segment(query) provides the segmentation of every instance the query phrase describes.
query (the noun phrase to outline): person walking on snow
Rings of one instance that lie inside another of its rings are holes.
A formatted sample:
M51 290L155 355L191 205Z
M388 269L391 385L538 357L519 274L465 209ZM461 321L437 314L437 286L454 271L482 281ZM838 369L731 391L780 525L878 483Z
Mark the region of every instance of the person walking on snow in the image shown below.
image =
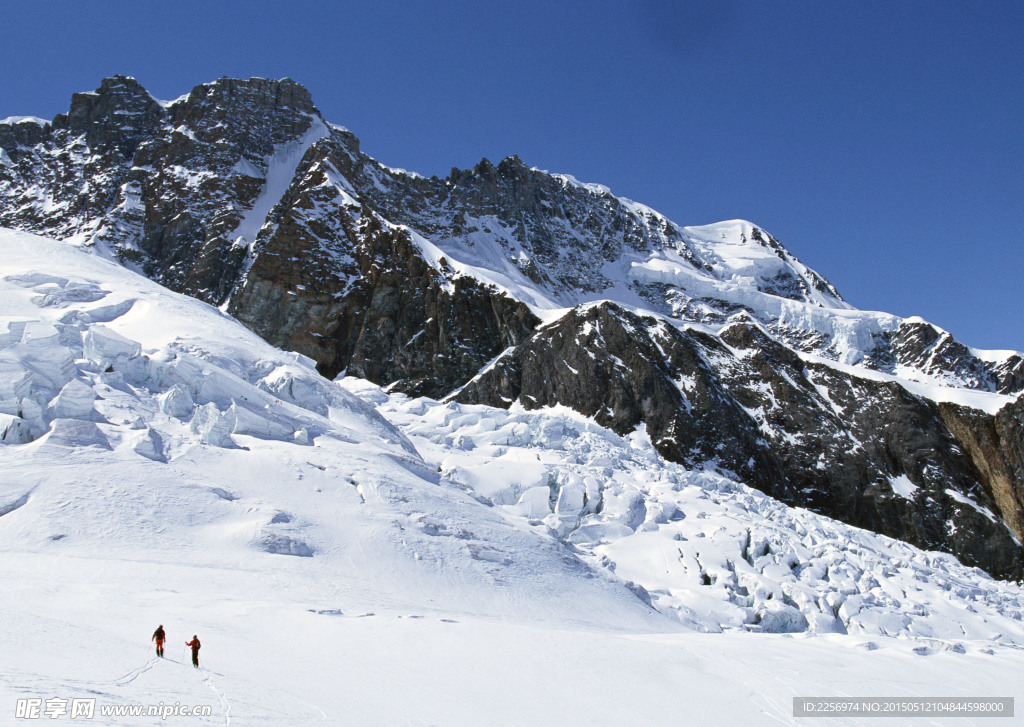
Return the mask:
M153 634L151 640L156 642L156 653L158 657L163 657L163 646L166 636L162 625L159 625Z
M199 667L198 655L201 644L197 636L194 634L192 641L186 642L186 646L190 646L192 650L192 661L195 668Z

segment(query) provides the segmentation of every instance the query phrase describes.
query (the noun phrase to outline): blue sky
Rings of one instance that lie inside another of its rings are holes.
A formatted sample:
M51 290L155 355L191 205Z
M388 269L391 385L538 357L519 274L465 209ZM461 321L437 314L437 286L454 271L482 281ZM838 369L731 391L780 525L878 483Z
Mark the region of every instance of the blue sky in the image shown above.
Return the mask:
M6 3L0 58L0 117L22 114L48 118L67 109L72 92L95 89L105 75L132 74L158 98L173 98L220 76L290 77L306 85L328 120L349 127L362 141L363 150L384 163L431 175L515 154L531 165L607 185L617 194L646 203L684 225L742 217L765 227L806 263L827 276L856 307L924 317L973 347L1024 349L1021 282L1024 211L1024 2L921 1L623 2L258 2L14 2Z

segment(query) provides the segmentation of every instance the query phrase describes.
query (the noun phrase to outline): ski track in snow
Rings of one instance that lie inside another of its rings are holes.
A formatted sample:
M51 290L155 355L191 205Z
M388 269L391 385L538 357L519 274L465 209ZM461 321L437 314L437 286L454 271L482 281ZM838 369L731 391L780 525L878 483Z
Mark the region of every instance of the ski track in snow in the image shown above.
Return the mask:
M223 714L223 723L224 727L228 727L231 723L230 713L231 711L231 705L224 692L218 688L212 676L212 673L203 668L204 676L203 681L216 695L222 708Z
M160 659L160 657L154 656L144 665L130 672L124 676L114 681L117 686L125 686L133 682L143 674L153 668Z

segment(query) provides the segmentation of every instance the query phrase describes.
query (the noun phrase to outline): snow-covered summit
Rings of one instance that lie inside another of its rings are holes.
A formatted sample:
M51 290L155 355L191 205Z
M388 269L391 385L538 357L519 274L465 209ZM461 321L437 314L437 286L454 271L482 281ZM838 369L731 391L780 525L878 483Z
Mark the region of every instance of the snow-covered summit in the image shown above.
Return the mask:
M697 253L704 265L718 279L747 285L765 293L789 298L797 294L807 303L828 308L850 308L836 290L819 275L791 256L777 240L752 223L742 220L731 220L710 225L683 228L689 244Z
M43 126L51 122L36 116L27 115L29 116L9 116L0 120L0 124L7 125L13 125L23 123L31 123L39 126Z

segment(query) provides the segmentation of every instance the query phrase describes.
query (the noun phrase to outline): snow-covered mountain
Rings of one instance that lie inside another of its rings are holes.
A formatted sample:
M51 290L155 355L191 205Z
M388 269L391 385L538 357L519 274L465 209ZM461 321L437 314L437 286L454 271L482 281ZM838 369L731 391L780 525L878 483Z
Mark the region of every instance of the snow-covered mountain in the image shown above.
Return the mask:
M92 249L173 289L221 307L271 344L309 356L329 379L343 372L407 394L502 407L567 406L624 436L643 426L660 455L689 468L721 473L796 505L927 548L943 550L1001 577L1021 576L1024 528L1023 356L1018 352L973 351L925 321L853 309L824 277L804 266L767 232L743 220L686 228L603 187L528 167L515 157L432 179L383 166L361 152L355 135L322 119L306 89L291 81L219 79L169 103L155 99L133 79L115 76L91 93L75 94L68 112L48 121L17 116L0 124L0 224Z
M925 551L778 501L727 476L666 461L641 428L623 437L564 406L538 411L412 398L351 376L328 382L303 355L275 349L220 311L71 245L5 229L0 234L0 469L0 620L5 626L0 695L12 711L34 699L58 719L73 702L95 705L94 724L127 725L117 710L179 705L211 708L192 724L472 724L626 723L687 717L708 724L792 722L792 697L825 694L908 696L1012 694L1024 651L1024 591L944 554ZM147 638L159 622L170 634L165 660L153 658ZM202 638L201 670L194 674L181 650L194 632ZM130 724L168 724L158 712ZM893 483L911 497L913 483Z

